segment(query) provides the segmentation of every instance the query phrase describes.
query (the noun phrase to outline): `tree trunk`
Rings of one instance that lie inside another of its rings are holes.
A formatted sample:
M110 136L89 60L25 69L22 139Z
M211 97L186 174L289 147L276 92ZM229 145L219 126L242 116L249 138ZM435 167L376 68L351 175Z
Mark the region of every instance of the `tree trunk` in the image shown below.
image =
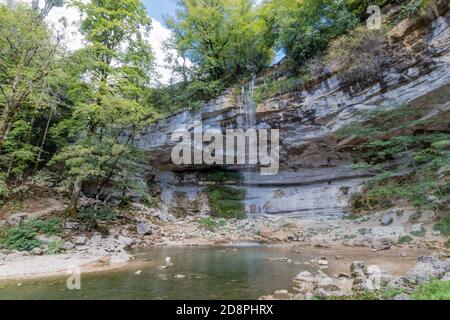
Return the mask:
M39 151L37 159L35 166L35 171L38 169L43 151L46 140L51 122L53 115L53 109L51 109L50 112L49 116L45 129L41 145Z
M80 178L78 177L77 177L75 182L74 185L70 202L69 206L67 210L67 213L71 216L75 215L77 212L77 207L78 199L80 195L82 187L82 182Z
M13 118L13 114L11 111L11 107L7 105L0 119L0 149L2 148L3 144L6 139L8 133L11 126L12 118Z

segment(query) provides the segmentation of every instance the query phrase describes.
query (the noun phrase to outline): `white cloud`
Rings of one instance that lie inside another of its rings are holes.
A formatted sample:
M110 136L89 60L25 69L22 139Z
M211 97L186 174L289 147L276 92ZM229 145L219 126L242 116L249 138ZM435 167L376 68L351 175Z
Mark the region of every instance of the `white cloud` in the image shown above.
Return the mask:
M171 31L162 25L158 20L152 19L152 29L149 36L149 42L151 46L155 56L155 61L157 72L160 76L159 82L167 84L171 78L171 71L164 67L165 63L164 60L167 53L163 46L165 41L171 37Z
M77 50L83 47L84 43L84 37L80 34L79 30L81 18L81 14L79 10L75 8L66 6L64 7L53 8L52 10L47 18L48 23L50 24L57 30L64 33L63 45L65 45L68 50L73 51ZM64 18L66 26L64 29L62 21Z

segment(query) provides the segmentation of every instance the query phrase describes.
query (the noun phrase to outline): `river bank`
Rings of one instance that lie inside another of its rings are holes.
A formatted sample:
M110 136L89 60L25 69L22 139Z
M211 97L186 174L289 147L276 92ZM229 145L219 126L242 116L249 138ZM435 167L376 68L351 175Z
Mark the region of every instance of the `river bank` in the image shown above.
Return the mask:
M35 249L30 252L23 252L4 250L0 251L0 280L23 279L31 279L64 275L74 268L78 268L84 273L106 271L122 268L133 261L134 257L131 251L141 248L174 247L212 247L235 246L241 244L251 245L282 246L299 253L309 250L317 253L310 263L325 267L329 261L321 261L322 250L326 250L326 255L337 265L342 265L340 272L344 272L353 260L360 260L362 256L370 264L378 264L394 273L403 274L412 267L416 258L421 255L432 255L443 258L450 254L444 244L445 238L433 229L433 214L425 212L418 218L415 210L408 208L400 208L363 217L345 217L337 219L307 220L284 216L256 216L241 220L227 220L190 216L179 218L164 212L135 204L132 208L120 212L114 220L99 222L97 228L92 230L86 228L86 222L68 218L62 219L61 223L64 230L59 236L40 236L40 240L46 244L57 242L61 248L58 255L47 255L44 249ZM16 224L28 218L26 214L18 214L7 217L5 224ZM59 214L46 212L41 218L47 218ZM36 219L36 214L29 215Z

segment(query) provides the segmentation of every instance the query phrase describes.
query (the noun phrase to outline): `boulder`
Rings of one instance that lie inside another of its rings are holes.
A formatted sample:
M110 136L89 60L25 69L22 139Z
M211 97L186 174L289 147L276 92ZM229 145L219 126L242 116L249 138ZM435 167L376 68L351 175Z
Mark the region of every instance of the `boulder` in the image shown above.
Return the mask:
M426 231L422 224L414 224L411 228L410 233L415 236L420 237L424 236L426 232Z
M44 254L44 250L42 248L36 247L38 248L33 248L35 249L31 250L31 254L36 256L40 256Z
M450 272L448 272L440 279L443 281L450 281Z
M23 222L27 219L28 219L28 215L24 213L19 213L11 215L6 219L5 224L6 226L15 227L17 227Z
M314 278L310 272L306 271L300 273L294 278L294 282L298 283L301 282L305 282L309 283L314 281Z
M138 234L146 236L147 235L151 235L152 233L152 231L147 223L139 223L136 228Z
M438 262L438 259L435 257L431 256L420 256L415 260L419 263L432 264L434 264Z
M417 29L417 27L419 20L417 19L411 19L409 18L402 21L393 28L391 30L388 34L388 37L394 42L399 41L403 39L413 31Z
M361 261L355 261L351 263L350 268L351 274L355 277L357 277L359 275L359 271L363 271L362 272L364 275L365 263ZM357 273L356 275L354 274Z
M72 243L78 246L81 246L86 244L87 240L86 236L78 236L74 238L73 237Z
M371 279L363 278L356 278L352 288L353 291L360 292L371 292L376 290L375 286L372 280Z
M392 243L393 242L389 239L386 238L382 239L375 239L372 243L372 248L377 251L382 251L391 249Z
M381 219L381 225L383 226L387 226L391 225L394 221L394 219L393 215L389 213L390 214L384 214L382 218Z
M69 222L64 222L63 227L65 228L63 229L70 230L75 230L79 225L79 223L78 222L74 222L68 221Z
M135 243L134 239L120 235L117 239L117 243L126 247L129 247Z
M61 247L62 250L69 251L74 249L75 248L75 244L71 242L64 242Z

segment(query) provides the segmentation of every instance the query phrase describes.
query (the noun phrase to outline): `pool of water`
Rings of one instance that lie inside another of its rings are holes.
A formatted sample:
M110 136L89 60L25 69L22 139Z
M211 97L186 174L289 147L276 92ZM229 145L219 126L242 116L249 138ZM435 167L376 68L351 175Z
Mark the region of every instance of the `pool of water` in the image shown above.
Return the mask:
M278 289L292 289L292 280L295 275L311 267L302 263L316 257L307 253L303 254L293 253L289 248L256 246L237 246L239 247L207 248L155 248L134 252L136 260L125 268L118 271L94 274L81 275L81 290L71 290L67 289L65 278L23 282L18 286L19 282L4 284L0 284L0 299L43 299L47 300L58 299L193 299L197 300L234 299L256 299L263 295L272 293ZM173 266L167 269L162 269L166 257L171 257ZM285 257L292 259L293 263L284 263L276 260ZM177 278L176 275L184 275L184 278ZM141 271L140 275L136 275L136 271Z

